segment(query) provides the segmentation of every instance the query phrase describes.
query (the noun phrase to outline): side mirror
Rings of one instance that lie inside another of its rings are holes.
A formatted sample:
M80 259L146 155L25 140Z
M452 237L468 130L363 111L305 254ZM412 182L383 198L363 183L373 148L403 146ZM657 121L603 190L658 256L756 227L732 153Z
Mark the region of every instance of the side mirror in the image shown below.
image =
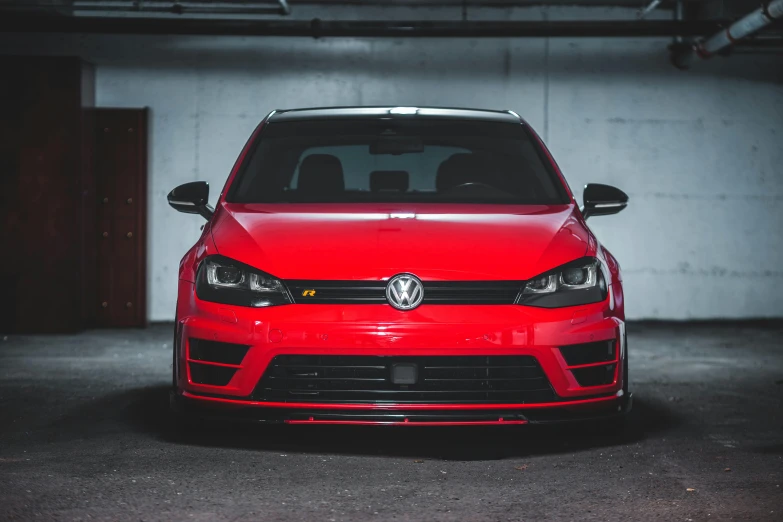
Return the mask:
M584 219L592 216L616 214L625 208L628 202L628 195L621 190L612 186L600 184L587 184L584 189L583 198L584 205L581 209Z
M204 181L197 181L184 184L177 187L170 192L167 197L169 205L176 210L180 212L192 214L198 214L208 220L214 215L214 208L208 204L209 188L208 183Z

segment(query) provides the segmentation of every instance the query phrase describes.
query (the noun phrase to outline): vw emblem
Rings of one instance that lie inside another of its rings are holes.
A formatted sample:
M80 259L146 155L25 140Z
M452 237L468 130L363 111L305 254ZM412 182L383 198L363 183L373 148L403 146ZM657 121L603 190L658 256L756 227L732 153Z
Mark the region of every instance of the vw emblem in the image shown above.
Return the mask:
M421 304L424 294L423 285L420 279L411 274L400 274L391 278L388 283L386 289L386 298L390 305L396 309L405 311L414 309Z

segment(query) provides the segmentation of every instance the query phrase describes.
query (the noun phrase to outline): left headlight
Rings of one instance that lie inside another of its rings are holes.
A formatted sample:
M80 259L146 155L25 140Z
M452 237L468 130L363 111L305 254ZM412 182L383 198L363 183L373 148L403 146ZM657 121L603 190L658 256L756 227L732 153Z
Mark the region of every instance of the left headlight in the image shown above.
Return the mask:
M196 293L199 299L212 302L251 307L266 307L292 303L285 285L280 280L247 265L219 255L213 255L204 259L199 267L196 284Z
M539 275L527 281L517 300L518 304L550 308L583 305L603 301L607 295L607 284L599 261L593 257L584 257Z

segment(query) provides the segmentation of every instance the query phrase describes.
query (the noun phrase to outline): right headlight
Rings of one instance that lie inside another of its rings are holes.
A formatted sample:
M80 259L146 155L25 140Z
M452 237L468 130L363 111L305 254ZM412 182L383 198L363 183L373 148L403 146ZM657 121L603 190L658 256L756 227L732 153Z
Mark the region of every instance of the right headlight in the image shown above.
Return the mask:
M196 287L196 294L201 300L225 304L252 307L265 307L292 303L288 291L280 280L259 270L234 260L218 255L212 255L203 260L197 274Z
M554 308L589 304L603 301L607 295L607 286L599 260L593 257L584 257L541 274L527 281L517 300L518 304L541 307Z

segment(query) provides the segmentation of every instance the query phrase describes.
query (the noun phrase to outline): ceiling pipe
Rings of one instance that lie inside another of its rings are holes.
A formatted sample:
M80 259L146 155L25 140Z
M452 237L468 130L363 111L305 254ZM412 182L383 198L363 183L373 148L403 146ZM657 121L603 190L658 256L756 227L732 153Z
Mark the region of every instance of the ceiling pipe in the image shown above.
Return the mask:
M662 1L663 0L652 0L649 4L638 12L636 16L640 19L643 19L649 14L659 7Z
M687 69L696 58L707 59L719 52L733 45L738 41L750 35L767 26L777 19L783 18L783 0L772 0L705 40L699 41L692 45L672 46L672 61L675 66L681 69Z
M350 20L346 21L263 19L228 19L108 17L94 16L73 17L6 13L0 17L0 32L20 33L155 34L249 36L326 37L469 37L473 38L496 37L646 37L697 36L713 32L724 26L722 22L698 20L688 21L664 20L614 21L379 21Z
M73 12L77 14L85 13L118 12L128 14L148 15L166 14L185 15L191 14L238 15L261 15L276 14L285 15L290 14L290 8L286 0L280 0L276 2L260 3L242 3L226 2L204 3L195 2L137 1L115 1L75 0L72 5Z

